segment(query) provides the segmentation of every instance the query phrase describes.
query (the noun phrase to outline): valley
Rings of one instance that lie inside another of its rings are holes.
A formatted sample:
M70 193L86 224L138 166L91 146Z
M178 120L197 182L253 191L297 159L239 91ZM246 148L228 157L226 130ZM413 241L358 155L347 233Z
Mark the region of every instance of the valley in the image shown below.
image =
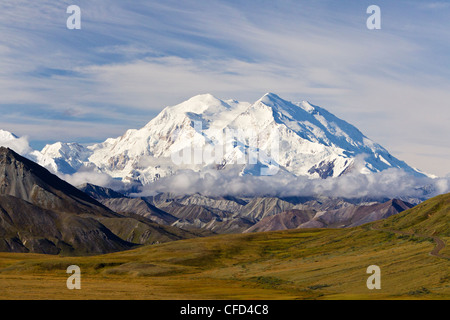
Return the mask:
M315 230L310 231L289 231L248 235L230 235L190 240L185 240L102 256L77 258L11 254L2 254L2 267L0 275L0 285L3 289L1 298L100 299L340 299L344 298L371 299L387 298L392 299L449 299L449 261L428 255L433 243L402 238L385 232L354 230ZM373 292L365 288L365 268L376 262L382 269L382 290ZM80 265L82 272L82 290L71 292L65 288L65 267L71 264Z
M105 255L82 257L68 257L34 254L0 253L0 282L2 299L222 299L447 299L450 295L450 265L448 245L439 248L439 255L430 255L435 249L433 238L438 238L447 245L450 239L448 232L450 201L450 193L426 201L422 204L387 219L356 227L343 229L303 229L213 236L163 243ZM82 273L82 290L71 291L65 288L65 269L72 264L80 266ZM381 267L382 290L368 290L366 286L366 267L374 264ZM421 232L421 237L382 229L388 229L406 232Z

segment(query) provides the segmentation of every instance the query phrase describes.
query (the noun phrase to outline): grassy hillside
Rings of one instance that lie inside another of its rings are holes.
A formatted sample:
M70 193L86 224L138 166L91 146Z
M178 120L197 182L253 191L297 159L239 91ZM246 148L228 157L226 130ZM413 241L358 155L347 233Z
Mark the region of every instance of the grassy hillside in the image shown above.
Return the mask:
M407 231L429 235L433 235L446 237L450 237L450 194L445 194L433 198L418 205L411 209L396 215L378 224L384 228Z
M150 246L144 246L134 250L92 257L64 257L29 254L0 253L0 298L55 299L450 299L450 260L429 255L435 244L432 238L410 236L374 229L372 223L357 228L343 229L292 230L261 233L225 235L184 240ZM448 195L425 203L420 207L411 209L401 214L402 218L392 217L384 221L387 228L416 229L422 233L432 232L448 244L449 215L445 213ZM66 268L73 264L80 266L82 274L82 290L72 290L66 288ZM367 267L374 264L381 268L381 290L370 290L366 288Z

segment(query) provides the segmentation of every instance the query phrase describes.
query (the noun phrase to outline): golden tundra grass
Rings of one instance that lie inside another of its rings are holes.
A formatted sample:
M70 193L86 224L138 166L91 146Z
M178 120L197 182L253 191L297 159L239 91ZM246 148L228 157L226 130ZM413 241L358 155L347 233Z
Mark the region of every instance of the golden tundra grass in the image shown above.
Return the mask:
M191 239L144 247L124 252L90 257L66 257L29 254L0 253L0 299L450 299L450 260L428 255L435 245L430 239L394 234L389 232L373 230L369 225L357 228L349 229L294 230L251 234L228 235ZM81 290L68 290L66 286L66 268L73 263L81 268ZM381 268L381 290L370 290L366 288L367 267L374 264ZM447 244L450 237L442 237Z

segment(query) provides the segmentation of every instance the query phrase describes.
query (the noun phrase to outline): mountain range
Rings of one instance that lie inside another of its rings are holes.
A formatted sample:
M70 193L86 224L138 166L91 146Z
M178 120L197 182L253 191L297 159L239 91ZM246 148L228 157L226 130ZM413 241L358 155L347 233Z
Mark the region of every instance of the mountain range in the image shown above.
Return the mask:
M273 197L255 197L249 198L227 197L209 197L199 194L179 196L179 195L161 193L155 196L131 198L109 189L89 184L84 184L79 188L115 212L130 213L145 217L159 224L178 227L185 230L206 230L216 234L259 232L301 228L341 228L352 227L387 218L391 216L413 207L410 203L397 199L388 200L379 202L367 202L362 199L320 198L294 198L284 199Z
M318 178L338 177L349 172L372 173L391 168L398 168L419 177L425 174L391 155L387 150L364 135L357 128L327 111L306 101L296 103L285 100L272 93L268 93L254 103L240 102L233 100L221 100L209 94L195 96L180 104L163 109L157 116L141 129L130 129L118 138L110 138L100 143L85 146L77 143L58 142L44 147L41 151L25 150L23 155L58 174L72 174L80 170L93 170L108 174L112 177L127 182L136 182L145 185L183 170L201 171L207 169L223 170L235 169L239 175L267 175L280 174ZM7 144L18 138L9 132L0 131L0 144Z

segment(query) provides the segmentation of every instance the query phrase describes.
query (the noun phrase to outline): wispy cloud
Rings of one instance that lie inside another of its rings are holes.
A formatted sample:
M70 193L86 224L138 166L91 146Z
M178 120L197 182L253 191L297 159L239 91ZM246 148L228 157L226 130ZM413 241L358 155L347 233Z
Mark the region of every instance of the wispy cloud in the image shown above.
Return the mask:
M172 105L199 93L210 92L220 97L254 101L267 91L276 92L286 99L297 100L305 99L322 106L359 127L366 134L414 166L433 173L444 174L448 171L448 148L449 114L446 101L450 101L450 68L445 68L450 50L444 39L448 38L450 27L449 16L435 10L446 11L448 1L427 2L428 10L424 9L421 1L379 1L382 11L382 30L370 31L365 28L366 4L347 1L280 1L275 3L263 1L132 1L77 1L82 10L82 30L68 30L65 26L67 15L65 10L71 1L38 1L17 0L1 2L0 7L0 104L4 129L46 140L58 136L68 140L91 137L92 142L122 134L124 129L142 126L167 105ZM414 148L404 148L407 141L414 141ZM432 149L429 145L440 145L440 149Z

